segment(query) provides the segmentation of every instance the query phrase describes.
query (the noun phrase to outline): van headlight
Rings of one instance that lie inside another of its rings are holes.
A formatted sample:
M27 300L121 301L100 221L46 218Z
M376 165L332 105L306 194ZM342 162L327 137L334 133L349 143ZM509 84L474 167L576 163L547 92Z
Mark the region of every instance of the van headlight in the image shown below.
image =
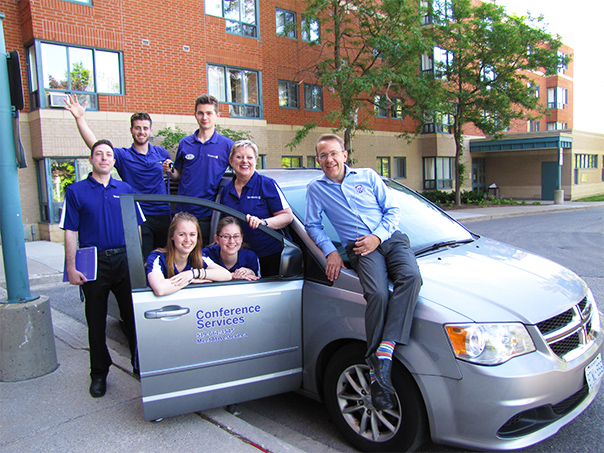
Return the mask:
M530 336L524 325L519 323L505 323L503 324L464 324L446 325L446 330L456 357L462 360L481 365L497 365L503 363L516 356L532 352L536 349Z

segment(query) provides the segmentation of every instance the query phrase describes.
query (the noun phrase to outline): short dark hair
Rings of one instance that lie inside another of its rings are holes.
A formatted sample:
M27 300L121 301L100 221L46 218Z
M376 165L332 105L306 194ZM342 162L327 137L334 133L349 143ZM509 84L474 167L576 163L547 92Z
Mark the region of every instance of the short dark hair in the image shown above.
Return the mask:
M345 150L345 143L343 139L339 136L335 134L324 134L319 137L319 138L316 144L315 149L316 153L318 150L318 144L324 141L329 141L333 140L338 142L343 150Z
M145 112L135 112L131 117L131 126L132 128L134 126L134 122L138 120L146 120L150 122L150 126L152 126L152 120L149 114Z
M100 139L95 142L91 148L91 157L93 154L95 149L100 145L104 144L110 146L113 152L114 148L112 144L109 140L105 139Z
M216 97L212 96L213 95L203 94L205 95L201 95L196 99L195 104L195 112L196 112L198 105L203 104L201 105L206 105L210 104L214 106L215 112L218 113L219 111L218 101Z

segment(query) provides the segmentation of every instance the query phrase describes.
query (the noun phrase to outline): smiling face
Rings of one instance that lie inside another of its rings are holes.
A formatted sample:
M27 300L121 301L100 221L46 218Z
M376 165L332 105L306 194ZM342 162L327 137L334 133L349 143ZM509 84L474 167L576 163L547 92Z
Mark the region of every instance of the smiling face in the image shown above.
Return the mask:
M201 130L209 131L214 129L215 127L216 120L219 115L216 111L213 104L198 104L195 111L195 117Z
M198 240L198 227L194 222L186 220L178 223L171 238L174 245L174 249L177 254L188 256L192 252L196 245Z
M147 120L134 120L130 131L134 142L139 145L143 145L149 141L151 134L151 122Z
M93 171L93 175L105 176L110 174L115 162L113 149L109 145L102 143L104 144L98 144L91 153L91 157L89 159L90 164L92 165Z
M341 183L345 175L345 165L347 161L348 153L347 151L342 149L342 147L338 141L333 139L330 139L319 142L317 145L317 161L327 177L331 180L335 182Z
M257 158L253 148L248 146L236 148L229 160L231 167L236 174L238 180L249 180L256 170L256 160Z
M237 255L241 247L243 240L243 236L240 228L238 224L228 224L223 227L218 235L215 235L215 240L220 246L220 251L222 257Z

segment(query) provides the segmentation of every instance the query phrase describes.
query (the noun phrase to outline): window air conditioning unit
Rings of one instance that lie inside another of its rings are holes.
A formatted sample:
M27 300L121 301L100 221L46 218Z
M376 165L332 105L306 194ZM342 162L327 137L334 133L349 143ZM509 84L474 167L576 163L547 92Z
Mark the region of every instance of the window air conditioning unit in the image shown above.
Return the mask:
M64 101L68 99L67 95L63 93L52 93L52 92L48 94L49 101L48 104L51 107L62 107L66 106Z

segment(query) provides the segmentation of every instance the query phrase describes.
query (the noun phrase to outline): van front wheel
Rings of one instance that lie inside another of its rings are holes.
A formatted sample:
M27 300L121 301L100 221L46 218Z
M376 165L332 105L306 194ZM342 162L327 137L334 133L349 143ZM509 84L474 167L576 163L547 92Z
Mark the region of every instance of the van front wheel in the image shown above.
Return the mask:
M340 349L331 360L326 370L324 382L324 399L329 415L344 437L356 448L367 452L384 451L413 451L424 443L427 429L427 419L422 397L416 384L409 372L397 361L393 364L392 381L396 391L392 397L394 408L386 410L375 410L371 402L369 367L365 364L363 347L357 344L351 344Z

